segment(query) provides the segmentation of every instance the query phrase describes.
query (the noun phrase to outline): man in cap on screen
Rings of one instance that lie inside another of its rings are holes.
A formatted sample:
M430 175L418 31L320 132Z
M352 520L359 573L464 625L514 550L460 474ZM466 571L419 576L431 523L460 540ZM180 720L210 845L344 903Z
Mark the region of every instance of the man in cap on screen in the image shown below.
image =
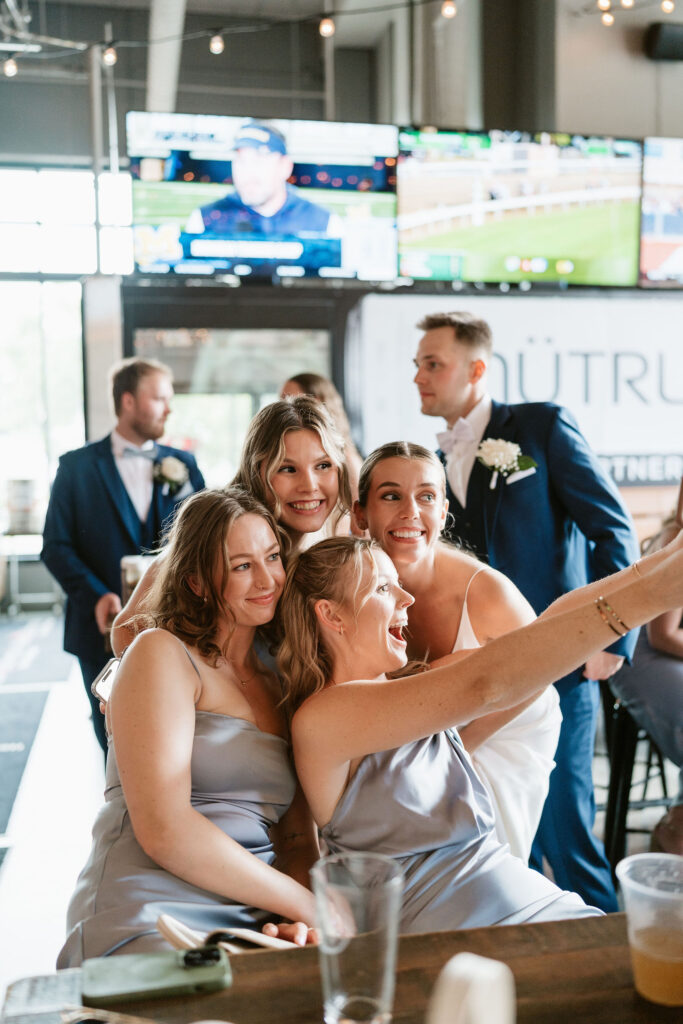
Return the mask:
M307 232L320 234L329 232L331 215L329 211L301 197L288 181L293 169L292 159L287 153L286 140L280 131L264 123L252 121L246 123L239 129L233 145L232 168L234 191L218 200L196 210L191 214L187 227L187 232L197 234L205 232L222 235L296 235Z

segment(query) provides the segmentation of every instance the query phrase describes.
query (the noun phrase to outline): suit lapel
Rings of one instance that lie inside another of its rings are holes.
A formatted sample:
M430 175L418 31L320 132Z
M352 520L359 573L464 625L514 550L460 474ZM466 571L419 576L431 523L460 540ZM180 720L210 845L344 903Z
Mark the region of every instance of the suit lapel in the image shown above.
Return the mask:
M120 518L134 545L139 548L141 539L141 523L117 469L111 449L111 440L108 436L94 446L98 470L109 495L113 506Z
M469 505L471 501L477 500L484 511L484 523L487 551L489 551L499 512L505 483L504 477L498 476L495 487L491 488L492 472L476 459L469 482L467 500ZM514 426L509 406L493 402L491 417L484 433L484 438L511 440ZM470 488L474 489L470 495Z

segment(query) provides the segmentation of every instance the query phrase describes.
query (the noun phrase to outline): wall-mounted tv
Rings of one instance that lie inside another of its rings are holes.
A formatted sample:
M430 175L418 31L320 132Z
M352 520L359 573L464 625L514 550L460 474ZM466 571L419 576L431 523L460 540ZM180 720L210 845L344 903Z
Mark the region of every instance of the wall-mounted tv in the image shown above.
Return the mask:
M683 138L645 138L641 227L640 284L646 287L683 287Z
M398 130L395 126L289 120L259 121L243 117L132 112L126 116L127 146L133 180L133 215L136 270L148 274L219 275L270 278L309 276L385 281L396 277L396 166Z
M494 283L532 281L611 286L633 286L637 283L642 146L638 141L562 134L495 131L480 133L407 129L399 132L398 197L399 273L410 278Z

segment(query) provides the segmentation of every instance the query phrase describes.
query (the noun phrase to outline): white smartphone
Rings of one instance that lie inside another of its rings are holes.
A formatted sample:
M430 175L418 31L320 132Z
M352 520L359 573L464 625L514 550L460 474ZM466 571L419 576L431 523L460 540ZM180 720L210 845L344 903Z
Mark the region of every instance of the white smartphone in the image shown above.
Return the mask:
M117 658L111 658L100 672L91 685L91 692L102 702L107 703L110 697L112 686L121 660Z

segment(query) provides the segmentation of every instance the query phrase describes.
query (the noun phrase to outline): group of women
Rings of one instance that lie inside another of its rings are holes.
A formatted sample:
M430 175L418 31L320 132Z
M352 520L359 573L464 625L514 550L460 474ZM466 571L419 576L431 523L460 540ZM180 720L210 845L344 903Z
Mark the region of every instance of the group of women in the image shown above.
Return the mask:
M354 507L356 536L348 535L351 483L343 439L320 400L298 393L264 408L251 422L237 475L228 489L196 493L181 506L162 553L114 625L113 648L124 653L106 711L110 741L104 805L95 824L92 850L70 904L68 936L57 966L75 966L85 957L168 949L155 924L163 912L200 931L247 925L304 944L315 938L308 870L319 852L319 834L328 850L373 850L397 858L406 873L401 930L420 931L507 923L600 913L525 865L543 802L559 727L559 710L551 683L609 644L613 636L683 603L683 545L680 539L612 577L562 597L539 620L510 581L439 539L447 513L443 467L429 451L403 442L384 446L364 461Z

